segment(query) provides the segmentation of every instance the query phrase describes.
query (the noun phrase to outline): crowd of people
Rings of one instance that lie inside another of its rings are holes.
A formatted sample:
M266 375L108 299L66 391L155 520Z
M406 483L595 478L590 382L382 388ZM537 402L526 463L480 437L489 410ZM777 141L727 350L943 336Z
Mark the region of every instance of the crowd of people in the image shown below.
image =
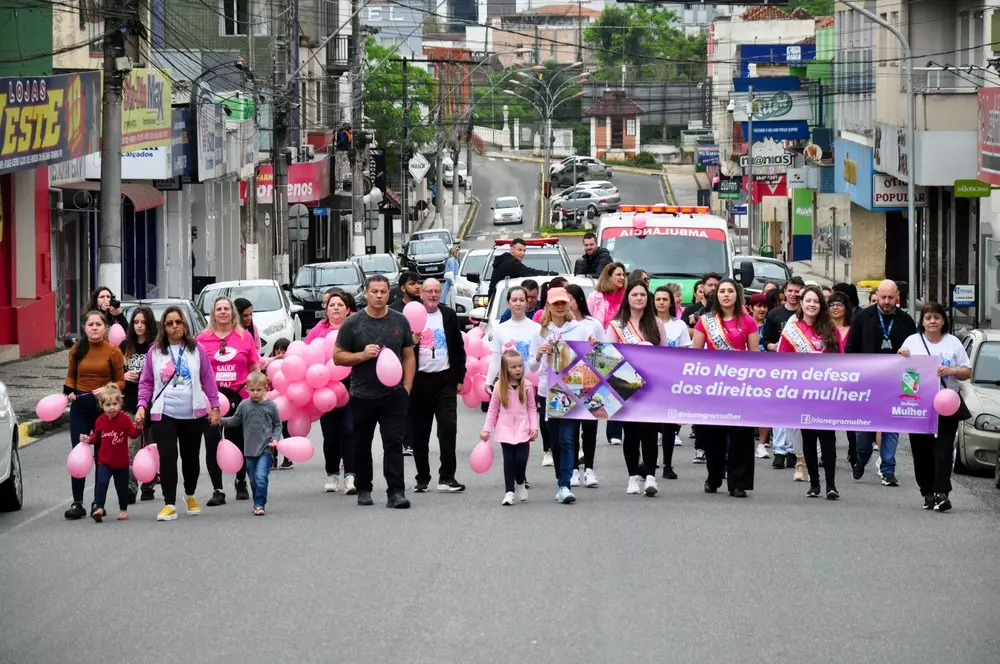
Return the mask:
M938 356L941 385L951 387L970 376L970 363L961 343L949 333L946 311L937 302L924 305L918 324L899 305L899 290L892 281L883 281L864 307L854 286L844 283L826 289L795 276L782 285L771 283L747 299L739 282L710 273L697 283L692 302L683 307L681 285L667 284L650 291L649 275L614 261L589 233L574 271L597 279L592 293L558 275L542 283L529 279L504 291L507 310L489 337L488 404L480 439L500 443L504 477L503 506L528 500L531 441L542 438L542 467L554 467L559 504L576 502L575 487L598 488L595 462L599 422L546 416L549 368L561 370L563 341L639 344L729 352L898 354ZM266 365L286 352L290 340L277 341L271 358L260 358L261 341L253 325L252 302L219 297L212 303L207 329L194 337L181 308L168 306L158 321L149 307L137 307L126 321L110 289L96 291L83 321L83 335L70 351L64 390L70 400L70 443L89 442L96 447L95 491L89 515L100 522L110 481L115 481L121 520L127 519L129 504L153 499L158 484L164 504L156 519L176 520L179 457L186 515L201 514L197 493L203 439L212 491L207 507L225 506L227 498L216 451L225 438L246 456L233 486L236 501L252 500L254 515L265 515L269 471L277 465L276 442L289 435L268 395ZM381 274L367 279L363 308L342 289L332 288L323 295L323 317L308 334L306 342L337 332L332 361L352 369L344 383L351 398L319 418L327 479L322 491L356 495L359 506L374 505L372 447L377 426L380 432L388 508L407 509L405 456L415 459L414 493L429 492L433 477L429 461L430 439L435 427L440 459L435 490L455 494L467 488L457 480L457 402L466 374L466 350L456 313L442 303L442 283L404 271L396 293ZM837 500L835 431L824 430L693 425L694 463L706 465L705 493L716 493L725 481L730 496L745 499L754 488L755 459L771 458L773 469L794 469L793 481L809 482L808 496ZM622 447L627 495L658 495L657 468L667 480L676 479L674 448L682 445L681 424L608 421L605 428L609 444ZM952 446L962 412L939 418L938 435L910 435L915 479L926 509L950 510ZM848 457L855 481L862 479L875 450L875 467L885 487L896 487L897 432L848 432ZM157 444L160 462L156 481L139 484L129 470L129 459L151 441ZM399 358L403 372L397 385L385 385L377 372L377 356L388 350ZM84 518L85 479L74 478L67 520ZM427 327L415 335L401 309L416 301L427 311ZM127 330L119 347L108 342L108 328L116 323ZM222 417L220 395L230 405L229 417Z

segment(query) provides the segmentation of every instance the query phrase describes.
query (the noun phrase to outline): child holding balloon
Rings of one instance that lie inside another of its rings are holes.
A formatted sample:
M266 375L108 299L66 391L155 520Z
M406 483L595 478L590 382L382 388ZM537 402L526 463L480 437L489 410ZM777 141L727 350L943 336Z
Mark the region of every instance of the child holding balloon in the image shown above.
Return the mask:
M524 361L519 351L512 349L504 352L501 357L500 377L492 394L486 420L480 437L485 443L493 433L494 440L500 442L504 464L505 493L501 504L507 507L514 504L516 486L518 500L524 502L529 498L526 486L526 471L530 450L530 441L535 440L538 434L538 415L535 403L535 389L524 380Z
M222 418L221 424L224 428L241 426L244 437L244 451L247 472L253 493L253 515L264 516L267 497L268 478L276 445L282 434L282 426L277 407L274 403L266 398L268 380L262 373L256 371L247 376L246 387L250 398L240 402L232 416Z
M111 383L101 389L97 395L103 414L98 417L91 435L81 434L80 442L97 446L97 472L91 516L95 522L101 522L106 513L104 507L109 486L113 477L118 498L120 511L117 520L128 520L129 490L129 438L137 437L140 433L132 420L122 409L123 395L117 384Z

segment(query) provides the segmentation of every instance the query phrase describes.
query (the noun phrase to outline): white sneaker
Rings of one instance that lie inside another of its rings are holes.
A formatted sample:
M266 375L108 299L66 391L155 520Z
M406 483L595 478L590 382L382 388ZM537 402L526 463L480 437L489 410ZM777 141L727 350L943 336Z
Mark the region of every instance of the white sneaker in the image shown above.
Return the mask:
M645 477L644 492L647 497L652 497L656 495L658 491L658 487L654 475L649 475Z
M598 480L593 470L589 468L585 469L583 482L585 487L592 488L597 488L599 485Z
M626 491L627 495L637 495L640 493L640 489L639 485L641 478L638 476L630 476L628 482L627 489Z
M582 445L578 453L578 461L582 461L584 457L584 453L582 447Z
M514 492L506 492L502 500L502 506L510 506L514 504Z
M619 438L611 438L610 441L610 445L615 446L619 446L622 444L622 440Z
M579 487L581 482L580 481L580 474L578 469L574 469L572 475L570 483L572 487Z
M516 485L516 492L518 500L525 503L528 499L528 490L525 485L521 484L522 485Z
M770 458L768 453L765 447L762 443L758 443L756 447L756 458L761 459L765 459Z
M338 473L334 475L329 475L324 486L324 492L335 492L339 491L340 485L340 477Z
M698 464L702 464L706 463L706 455L704 450L699 449L695 449L693 463Z
M352 475L350 475L345 478L345 486L344 491L345 495L355 495L357 491L355 484L355 477Z
M683 445L681 438L680 439L679 434L675 434L674 443L674 447L679 447Z
M553 458L551 452L546 451L543 456L542 467L550 467L554 465Z

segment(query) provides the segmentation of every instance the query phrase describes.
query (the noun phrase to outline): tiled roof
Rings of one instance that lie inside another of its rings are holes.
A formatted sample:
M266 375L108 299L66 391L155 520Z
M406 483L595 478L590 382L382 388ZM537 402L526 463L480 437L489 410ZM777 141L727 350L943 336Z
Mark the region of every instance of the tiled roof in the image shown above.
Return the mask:
M574 4L557 4L553 5L545 5L522 12L524 14L570 16L575 17L581 15L585 17L592 18L601 17L601 12Z
M793 19L800 20L806 20L814 18L809 12L800 7L793 9L790 15Z
M607 90L601 98L584 111L584 116L591 117L632 117L644 114L644 110L637 104L622 90Z
M816 23L815 27L818 29L823 28L831 28L835 27L835 20L833 16L822 16L820 17L816 17L815 21Z
M747 9L741 14L740 18L745 21L782 20L792 20L793 16L783 11L776 6L772 5L757 5Z
M815 36L812 36L805 38L795 43L802 45L803 44L815 44L816 42L816 38Z

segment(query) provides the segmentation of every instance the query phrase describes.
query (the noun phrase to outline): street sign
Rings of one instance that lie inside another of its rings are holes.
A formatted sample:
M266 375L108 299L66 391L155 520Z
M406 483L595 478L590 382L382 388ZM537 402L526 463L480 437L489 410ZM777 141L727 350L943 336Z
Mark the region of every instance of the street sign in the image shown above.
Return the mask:
M741 190L742 188L740 179L732 179L724 178L720 180L718 194L720 200L738 200L742 194Z
M330 208L324 207L317 207L312 210L313 216L320 217L328 217L330 214Z
M734 215L747 215L747 205L738 205L730 208L730 212Z
M953 284L952 289L951 306L961 308L973 307L976 306L976 286L967 284Z
M295 204L289 208L288 217L288 236L290 241L295 242L304 242L308 240L309 234L309 212L307 207L302 204Z
M264 215L264 222L265 228L269 228L271 221L271 217L270 212L265 212Z
M992 188L990 184L974 179L959 179L954 182L954 194L955 198L982 198L990 196Z
M430 169L430 165L426 158L418 152L409 160L408 167L409 172L416 182L420 182L425 176Z

